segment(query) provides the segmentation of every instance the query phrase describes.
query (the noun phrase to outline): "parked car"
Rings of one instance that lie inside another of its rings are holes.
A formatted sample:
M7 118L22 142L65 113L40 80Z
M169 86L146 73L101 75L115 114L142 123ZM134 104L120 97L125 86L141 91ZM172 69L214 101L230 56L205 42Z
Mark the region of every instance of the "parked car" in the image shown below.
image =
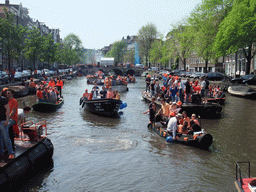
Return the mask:
M25 78L25 75L22 73L24 72L16 71L14 76L14 80L21 81Z
M236 78L231 79L231 83L238 84L244 84L244 81L246 81L254 77L256 75L246 75Z
M217 81L228 80L229 79L225 74L217 72L210 72L206 74L205 77L209 80L213 81Z
M9 82L9 78L6 72L2 71L0 71L0 84L8 84Z
M244 84L247 85L256 85L256 75L254 75L254 76L250 78L243 81Z
M137 68L139 68L143 69L144 67L144 65L142 64L135 64L136 69Z
M22 72L25 78L29 78L33 75L31 75L31 71L29 70L23 70Z
M50 77L51 76L53 76L57 74L57 72L53 70L49 70Z
M42 72L46 77L49 77L50 75L49 69L43 69Z

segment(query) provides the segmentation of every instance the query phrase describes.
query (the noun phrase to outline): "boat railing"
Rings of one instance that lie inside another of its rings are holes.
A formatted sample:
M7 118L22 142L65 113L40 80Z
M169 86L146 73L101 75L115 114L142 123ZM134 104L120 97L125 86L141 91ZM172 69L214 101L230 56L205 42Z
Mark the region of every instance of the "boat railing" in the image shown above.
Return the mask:
M23 140L27 140L37 141L42 139L43 138L47 137L47 126L46 121L42 121L38 123L35 124L31 121L29 121L22 124L21 125L21 130L20 139ZM29 139L27 139L26 135L27 137L28 135Z
M241 179L240 180L241 187L243 184L242 176L240 164L248 164L248 178L250 178L250 162L248 161L244 161L246 162L237 162L236 165L236 180L237 180Z

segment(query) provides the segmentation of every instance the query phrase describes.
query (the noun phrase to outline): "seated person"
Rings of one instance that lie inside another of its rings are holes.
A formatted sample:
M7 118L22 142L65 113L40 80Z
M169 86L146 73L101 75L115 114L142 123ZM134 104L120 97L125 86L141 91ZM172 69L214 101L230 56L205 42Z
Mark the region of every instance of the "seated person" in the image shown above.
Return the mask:
M187 134L188 132L188 122L187 121L183 121L183 124L182 125L178 125L177 133L178 131L178 133Z
M120 95L116 89L114 92L115 96L114 99L120 100Z
M83 94L83 98L87 100L89 96L88 90L87 88Z
M112 86L111 88L110 86L107 92L107 98L113 98L114 96L114 94L112 90Z
M29 86L30 87L36 87L36 85L34 81L32 80L31 79Z
M107 92L104 86L103 85L101 92L100 90L100 95L102 99L105 98L106 98L107 94Z
M190 126L190 119L187 115L187 113L188 112L184 111L182 113L183 122L186 121L187 121L188 125L189 128Z
M200 125L197 119L196 118L196 114L192 114L191 119L192 121L193 119L194 123L198 124L199 125ZM192 125L191 126L192 128Z

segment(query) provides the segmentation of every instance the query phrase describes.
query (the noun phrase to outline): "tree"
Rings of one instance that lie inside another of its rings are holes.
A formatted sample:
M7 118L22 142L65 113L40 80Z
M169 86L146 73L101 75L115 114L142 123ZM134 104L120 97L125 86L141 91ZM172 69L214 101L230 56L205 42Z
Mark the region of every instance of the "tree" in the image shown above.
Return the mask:
M140 29L139 30L138 35L138 39L140 54L140 56L145 58L146 64L147 66L149 59L150 55L149 55L151 47L152 44L157 37L158 34L157 29L155 25L151 23L148 23L148 24L144 26ZM150 64L149 62L149 66L150 68Z
M52 38L52 34L48 34L48 36L47 37L43 37L42 52L41 60L47 62L49 66L50 64L51 63L56 61L57 47L57 46Z
M184 68L184 70L187 70L186 63L186 59L190 56L193 49L193 41L194 37L192 32L191 34L191 26L189 26L184 24L180 24L178 25L173 27L172 31L170 31L167 35L167 41L169 42L170 50L172 54L173 57L179 57L179 58L183 64Z
M237 0L231 10L227 16L220 25L220 27L215 39L214 48L218 56L223 56L237 51L241 48L247 60L246 67L246 74L249 74L250 70L250 66L251 60L254 56L256 52L253 45L256 41L256 18L255 14L256 10L256 4L255 0Z
M2 52L7 56L8 64L8 68L10 71L11 65L11 60L12 58L18 60L20 59L21 51L25 36L26 28L25 28L20 25L15 25L14 20L14 14L10 13L4 8L5 15L4 18L0 18L0 37L2 45Z
M124 60L122 61L132 64L136 63L135 62L135 50L133 49L129 50L127 50L124 56Z
M72 33L68 35L64 38L63 45L63 49L61 49L61 58L63 63L69 65L73 65L80 62L82 59L84 53L83 51L82 42L79 37Z
M207 72L208 63L210 59L215 59L216 57L213 48L214 41L219 28L219 25L226 16L231 9L233 2L233 0L203 0L203 2L196 7L196 8L188 19L188 23L192 26L193 32L195 36L194 43L195 50L197 54L197 56L202 57L205 61L205 67L206 71L204 72Z
M106 55L106 57L114 57L115 62L120 63L124 62L123 61L124 56L126 52L127 46L126 42L123 40L119 41L118 41L114 43L111 49Z
M34 69L36 68L35 65L37 59L39 59L43 48L42 46L43 42L43 37L41 35L39 30L35 27L33 27L33 29L28 31L27 38L26 40L25 38L25 58L33 63L33 67Z
M163 56L162 49L164 42L162 39L157 39L152 43L151 48L149 54L150 58L150 62L156 63L160 63Z

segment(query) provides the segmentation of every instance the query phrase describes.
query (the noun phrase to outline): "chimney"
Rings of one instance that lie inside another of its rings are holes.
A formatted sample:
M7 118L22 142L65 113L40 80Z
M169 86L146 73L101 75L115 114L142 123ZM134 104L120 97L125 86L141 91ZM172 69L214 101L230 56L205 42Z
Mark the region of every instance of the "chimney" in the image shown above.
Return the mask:
M5 3L7 5L9 5L9 0L6 0Z

